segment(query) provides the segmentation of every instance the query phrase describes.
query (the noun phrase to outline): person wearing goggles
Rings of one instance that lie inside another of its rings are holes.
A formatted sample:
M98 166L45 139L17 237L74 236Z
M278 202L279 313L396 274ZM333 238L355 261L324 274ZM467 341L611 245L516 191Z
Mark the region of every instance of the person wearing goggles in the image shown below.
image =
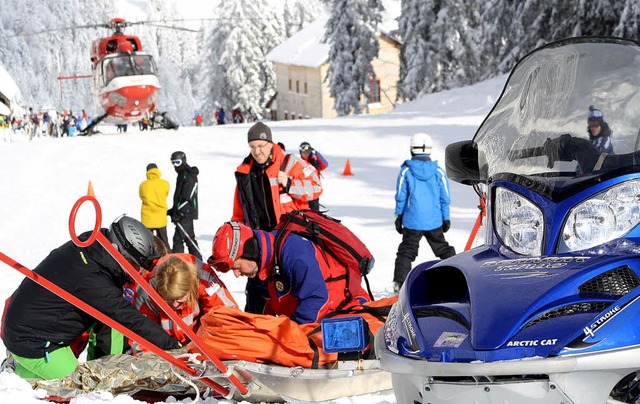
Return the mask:
M175 225L175 229L172 241L172 253L181 253L185 251L185 244L189 253L202 260L202 258L195 235L194 224L194 220L198 220L198 177L199 171L197 167L188 165L186 154L181 151L176 151L171 156L170 160L177 174L176 185L173 197L173 206L167 212L167 214Z
M307 142L302 142L299 147L300 156L303 160L316 169L319 175L321 175L321 172L328 167L328 163L325 157L321 153L316 150ZM309 201L309 208L313 210L320 210L319 198L317 198Z

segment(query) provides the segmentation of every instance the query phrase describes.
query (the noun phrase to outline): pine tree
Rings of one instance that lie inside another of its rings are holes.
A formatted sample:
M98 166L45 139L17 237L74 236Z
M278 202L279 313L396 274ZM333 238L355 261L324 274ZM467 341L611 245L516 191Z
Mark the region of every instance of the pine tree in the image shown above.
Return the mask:
M331 15L327 23L324 41L330 45L329 57L330 63L326 78L329 82L330 95L335 99L334 108L339 115L347 115L353 112L357 114L361 113L364 107L361 98L369 99L368 83L376 77L371 62L377 55L379 48L377 26L381 20L382 4L379 0L334 0Z
M429 52L429 29L435 22L437 10L439 9L439 1L429 0L403 0L401 12L399 19L399 33L403 42L400 55L400 76L398 84L398 98L405 101L415 99L428 85L427 79L429 66L428 56Z
M326 13L326 7L321 3L316 1L300 0L290 0L285 2L283 13L285 36L288 38L318 18Z
M204 86L202 110L214 110L218 105L228 110L237 107L249 114L259 114L263 113L264 98L271 90L264 88L265 78L273 73L264 70L266 65L264 49L270 41L273 47L279 43L279 38L271 38L272 30L263 31L265 27L258 16L262 15L264 8L259 11L258 7L266 7L265 3L255 2L248 4L241 0L231 0L226 2L219 24L206 34L204 46L206 50L202 77L207 79Z

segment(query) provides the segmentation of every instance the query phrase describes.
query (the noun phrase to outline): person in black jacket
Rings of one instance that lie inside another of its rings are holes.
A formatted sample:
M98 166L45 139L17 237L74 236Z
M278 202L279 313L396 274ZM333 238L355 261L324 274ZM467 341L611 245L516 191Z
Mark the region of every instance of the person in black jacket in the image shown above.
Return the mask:
M193 221L198 219L198 204L197 200L198 192L198 178L199 171L197 167L192 167L187 164L187 159L185 153L181 151L176 151L171 156L171 161L177 174L176 186L173 198L173 207L168 210L167 213L176 227L173 236L173 253L183 253L185 243L187 246L188 252L201 260L203 259L198 247L195 235Z
M64 377L76 369L79 361L70 346L97 322L93 317L29 279L25 279L14 292L5 308L2 324L2 341L17 363L15 373L24 378L55 379ZM131 280L113 257L97 242L85 247L76 246L71 240L52 251L32 272L40 275L164 350L180 348L178 341L166 333L160 326L137 311L134 306L123 297L123 286ZM100 230L127 260L136 268L150 269L158 255L153 246L153 235L138 220L123 215L111 224L110 228ZM89 238L90 231L78 236L83 242Z

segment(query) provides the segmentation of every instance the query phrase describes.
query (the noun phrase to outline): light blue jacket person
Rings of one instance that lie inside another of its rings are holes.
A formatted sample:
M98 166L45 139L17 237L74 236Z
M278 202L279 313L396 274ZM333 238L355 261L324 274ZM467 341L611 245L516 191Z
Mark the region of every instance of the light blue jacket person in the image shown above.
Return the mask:
M394 293L398 292L411 268L413 262L418 254L420 239L426 238L434 254L441 259L449 258L455 254L455 248L447 243L444 234L450 229L450 196L448 180L444 171L430 157L433 145L431 137L424 133L417 133L412 137L410 148L412 158L405 161L402 165L397 179L395 201L396 229L402 236L402 241L398 248L394 271L393 287Z
M426 154L416 154L410 160L406 160L402 165L397 180L395 201L396 200L395 214L402 217L402 223L403 227L415 230L432 230L443 226L444 222L450 220L450 193L448 179L443 169L439 167L437 161L431 161L430 156Z

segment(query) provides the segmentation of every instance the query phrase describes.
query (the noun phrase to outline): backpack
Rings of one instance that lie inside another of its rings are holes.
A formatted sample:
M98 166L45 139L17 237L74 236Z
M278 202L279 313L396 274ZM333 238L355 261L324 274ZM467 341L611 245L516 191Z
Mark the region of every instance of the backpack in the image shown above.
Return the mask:
M347 268L346 275L345 304L352 299L350 288L359 286L360 275L364 279L370 299L375 300L371 291L367 275L373 266L375 261L371 253L363 242L338 220L328 216L318 211L305 209L291 211L283 216L274 230L279 230L274 243L276 272L279 267L281 250L284 240L292 233L299 235L313 242L325 253L329 254ZM357 283L359 284L351 284L352 281Z

